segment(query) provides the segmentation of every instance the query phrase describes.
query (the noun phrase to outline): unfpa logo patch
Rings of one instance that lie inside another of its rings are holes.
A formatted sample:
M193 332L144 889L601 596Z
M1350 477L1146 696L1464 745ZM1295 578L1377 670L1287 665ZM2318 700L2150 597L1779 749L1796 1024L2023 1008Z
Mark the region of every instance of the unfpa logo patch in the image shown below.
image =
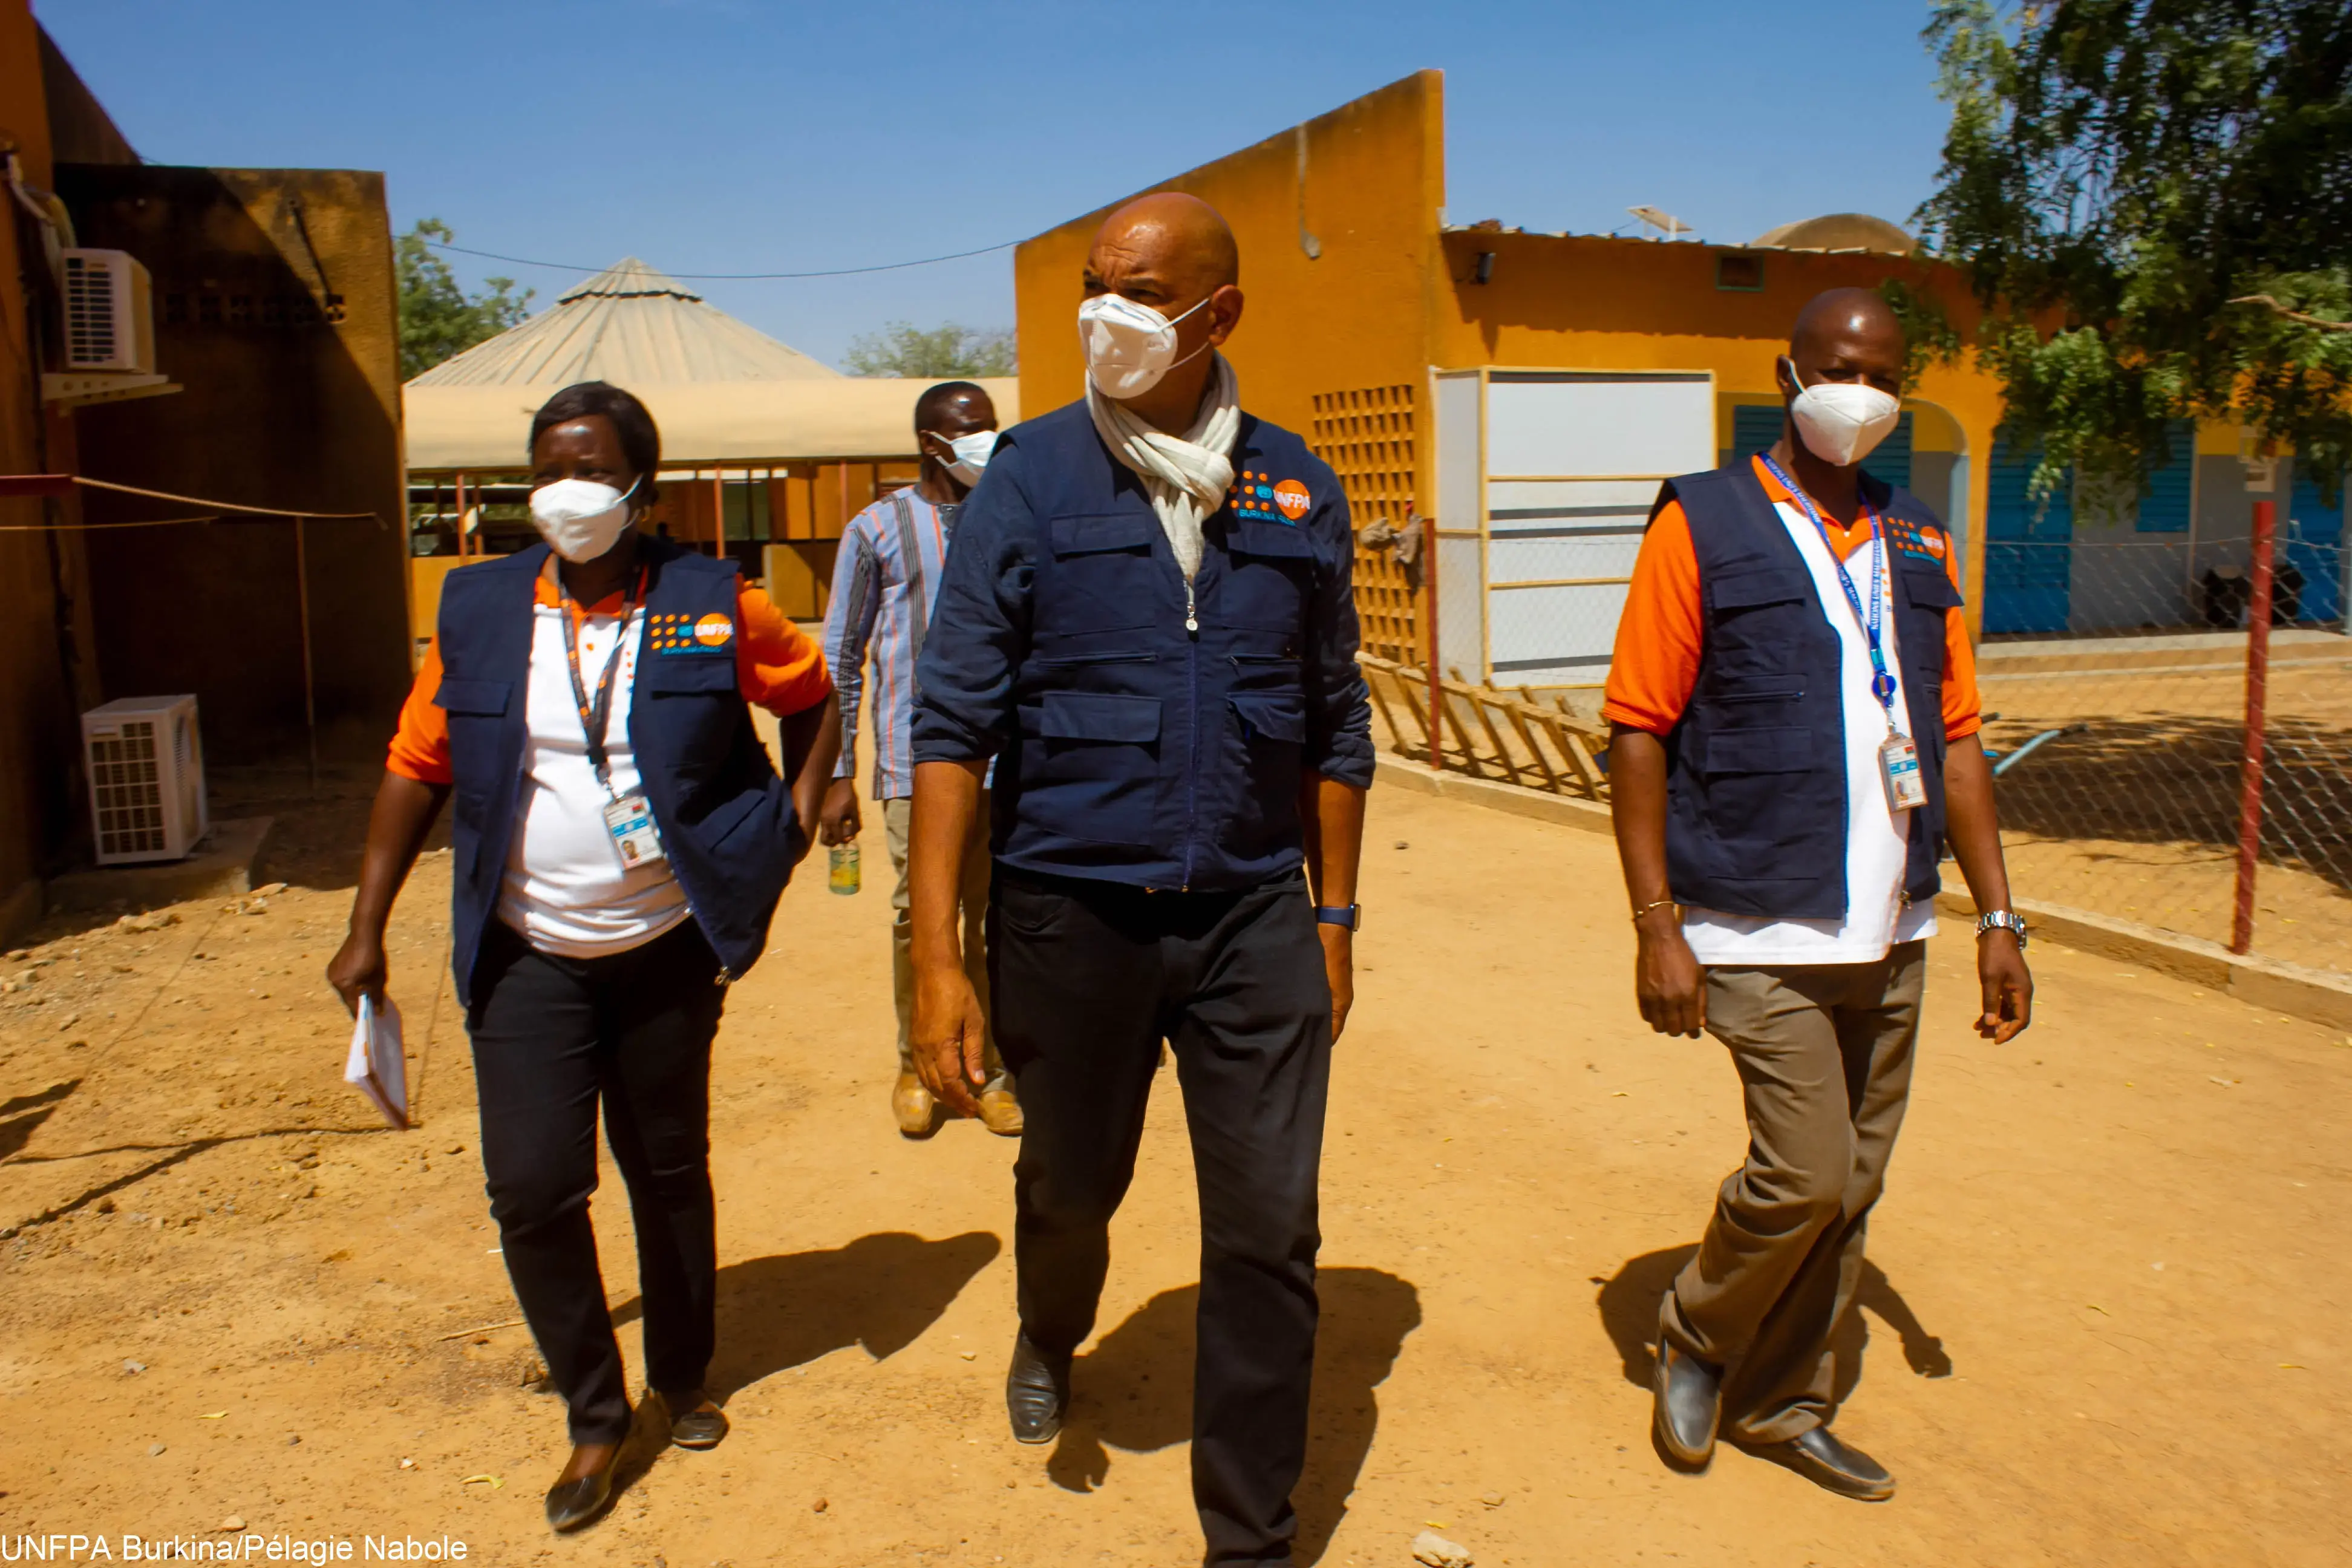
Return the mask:
M722 650L731 642L734 629L732 618L723 613L712 612L695 616L685 613L667 613L651 616L648 627L648 643L654 653L665 655L706 653Z
M1292 479L1274 481L1268 474L1242 472L1229 492L1238 518L1248 521L1294 524L1306 514L1311 504L1311 493L1302 482Z

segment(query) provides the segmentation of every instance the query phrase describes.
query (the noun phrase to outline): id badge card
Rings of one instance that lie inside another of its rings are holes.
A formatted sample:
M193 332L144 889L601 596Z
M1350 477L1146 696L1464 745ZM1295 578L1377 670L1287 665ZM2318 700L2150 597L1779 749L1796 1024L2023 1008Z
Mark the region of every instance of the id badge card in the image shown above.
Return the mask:
M1898 813L1926 805L1927 792L1920 770L1920 759L1915 741L1906 736L1892 733L1881 746L1878 754L1883 780L1890 809Z
M647 801L642 794L634 794L608 803L603 809L604 820L625 867L632 868L664 859L664 853Z

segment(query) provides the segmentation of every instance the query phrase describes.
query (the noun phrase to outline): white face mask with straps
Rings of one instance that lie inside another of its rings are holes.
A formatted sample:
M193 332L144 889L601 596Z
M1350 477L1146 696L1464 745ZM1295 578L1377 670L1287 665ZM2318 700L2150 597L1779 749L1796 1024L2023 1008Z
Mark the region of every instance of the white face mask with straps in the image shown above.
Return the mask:
M595 560L612 550L632 518L629 498L637 487L635 481L626 492L595 481L570 478L540 486L530 492L530 508L535 526L553 551L566 560L578 564Z
M1819 459L1842 468L1861 462L1894 430L1901 412L1899 399L1864 383L1822 382L1807 387L1790 359L1782 355L1790 381L1800 388L1788 408L1806 447Z
M941 458L935 452L931 454L958 482L969 488L977 484L992 455L999 435L995 429L987 429L951 438L933 430L920 433L950 448L952 458Z
M1107 293L1084 300L1077 312L1081 339L1090 377L1102 395L1116 400L1130 399L1151 391L1170 370L1210 350L1209 342L1181 359L1176 358L1177 324L1209 305L1206 298L1171 320L1154 309L1115 294Z

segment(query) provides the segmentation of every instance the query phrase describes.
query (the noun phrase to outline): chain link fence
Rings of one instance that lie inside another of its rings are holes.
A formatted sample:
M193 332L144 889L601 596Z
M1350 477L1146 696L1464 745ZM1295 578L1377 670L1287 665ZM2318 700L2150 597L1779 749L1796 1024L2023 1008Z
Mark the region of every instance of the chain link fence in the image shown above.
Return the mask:
M2225 944L2233 938L2248 745L2248 624L2255 583L2249 541L2211 543L1992 542L1988 547L1979 675L2012 881L2021 895ZM2352 973L2345 900L2352 891L2352 645L2345 636L2342 547L2305 546L2290 539L2276 550L2262 732L2262 781L2250 950L2305 966Z

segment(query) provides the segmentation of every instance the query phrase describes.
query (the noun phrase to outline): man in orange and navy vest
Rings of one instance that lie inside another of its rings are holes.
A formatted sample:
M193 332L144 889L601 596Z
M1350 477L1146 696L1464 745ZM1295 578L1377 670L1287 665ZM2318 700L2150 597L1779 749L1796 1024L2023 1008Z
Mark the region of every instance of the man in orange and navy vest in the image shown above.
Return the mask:
M1738 1444L1843 1495L1875 1501L1893 1495L1893 1476L1828 1430L1835 1407L1831 1333L1853 1300L1867 1225L1906 1107L1942 851L1948 842L1979 908L1979 1034L2006 1043L2031 1021L2024 927L2011 903L1950 535L1927 506L1860 468L1897 420L1906 349L1900 324L1877 293L1851 288L1820 295L1802 310L1777 373L1788 414L1777 446L1752 460L1666 483L1640 552L1607 685L1614 824L1638 937L1635 991L1643 1018L1660 1034L1717 1037L1740 1076L1750 1136L1747 1162L1724 1181L1703 1242L1662 1303L1654 1425L1664 1453L1685 1467L1707 1463L1720 1426Z

